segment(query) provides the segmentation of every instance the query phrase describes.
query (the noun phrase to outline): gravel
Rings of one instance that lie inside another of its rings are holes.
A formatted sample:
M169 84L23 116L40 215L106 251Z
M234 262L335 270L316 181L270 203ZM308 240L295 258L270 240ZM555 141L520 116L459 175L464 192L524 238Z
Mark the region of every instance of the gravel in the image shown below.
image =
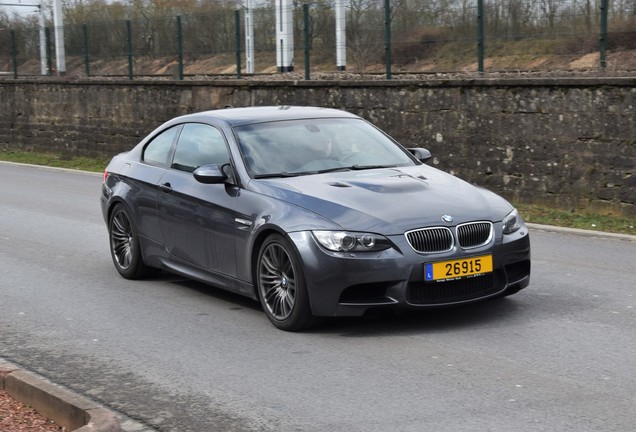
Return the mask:
M63 432L65 429L59 426L51 420L44 417L39 414L31 407L27 406L13 398L4 390L0 390L0 432ZM0 377L5 375L11 371L0 368Z
M44 417L39 414L32 408L12 398L6 391L0 390L0 430L3 432L62 432L64 429L51 420Z

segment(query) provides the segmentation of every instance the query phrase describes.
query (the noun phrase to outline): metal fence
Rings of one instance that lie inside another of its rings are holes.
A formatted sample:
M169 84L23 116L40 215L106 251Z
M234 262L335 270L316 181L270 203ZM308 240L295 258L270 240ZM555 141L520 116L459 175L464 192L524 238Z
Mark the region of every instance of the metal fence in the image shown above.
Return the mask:
M362 75L373 74L390 79L396 74L449 73L453 72L590 71L605 73L619 69L636 71L636 0L616 0L610 6L607 0L455 0L434 2L406 0L347 0L345 11L345 38L342 42L346 56L346 71ZM39 29L34 21L0 24L0 72L12 78L66 74L85 77L103 77L189 79L200 76L223 75L245 78L252 74L275 74L282 71L278 63L277 10L268 3L252 9L221 9L215 12L199 13L179 11L171 16L145 16L119 20L64 24L65 71L56 71L54 27ZM303 74L305 79L316 79L327 73L336 72L336 18L333 0L316 0L308 3L290 3L290 11L293 40L293 62L287 70ZM254 58L245 57L250 43Z

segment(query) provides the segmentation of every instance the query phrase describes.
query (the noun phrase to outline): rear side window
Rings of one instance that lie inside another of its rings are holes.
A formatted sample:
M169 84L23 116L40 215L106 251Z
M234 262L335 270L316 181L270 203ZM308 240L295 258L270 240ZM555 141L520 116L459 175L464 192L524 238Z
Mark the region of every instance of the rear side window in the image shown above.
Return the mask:
M222 165L229 162L229 156L223 135L219 130L211 126L204 124L191 123L184 125L183 129L179 137L173 161L172 168L188 172L192 172L200 166L214 164Z
M172 144L179 130L178 125L162 132L158 135L145 147L143 155L143 161L150 164L155 165L168 166L170 159L170 152Z

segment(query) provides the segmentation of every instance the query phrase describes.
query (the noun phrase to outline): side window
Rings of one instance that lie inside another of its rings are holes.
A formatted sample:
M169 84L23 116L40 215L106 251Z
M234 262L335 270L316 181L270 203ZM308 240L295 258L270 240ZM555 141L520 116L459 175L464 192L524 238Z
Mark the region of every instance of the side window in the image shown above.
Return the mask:
M162 132L158 135L145 147L143 155L143 161L150 164L168 166L171 146L179 130L178 125Z
M221 132L217 129L209 125L194 123L185 125L179 137L173 161L172 168L188 172L192 172L197 168L203 165L216 164L225 164L229 162L229 157L225 141Z

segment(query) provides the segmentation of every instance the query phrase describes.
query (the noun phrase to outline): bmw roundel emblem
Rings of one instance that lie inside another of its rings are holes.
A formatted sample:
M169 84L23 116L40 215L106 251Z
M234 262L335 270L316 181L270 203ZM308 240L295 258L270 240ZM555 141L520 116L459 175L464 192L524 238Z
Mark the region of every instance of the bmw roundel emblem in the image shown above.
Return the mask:
M446 214L441 217L441 219L445 222L450 223L454 220L452 216Z

